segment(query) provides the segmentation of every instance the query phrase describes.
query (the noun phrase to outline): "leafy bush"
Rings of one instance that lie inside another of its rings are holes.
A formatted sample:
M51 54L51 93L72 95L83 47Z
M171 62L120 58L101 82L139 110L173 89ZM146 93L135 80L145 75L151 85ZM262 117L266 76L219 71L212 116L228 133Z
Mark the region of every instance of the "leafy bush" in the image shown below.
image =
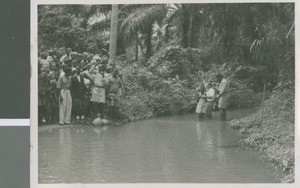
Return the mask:
M236 79L230 81L230 93L229 104L229 108L242 108L253 107L255 104L255 95L253 90L248 87L247 86L246 84Z
M190 50L175 48L172 47L167 50L160 52L150 59L146 64L150 66L146 67L142 65L129 65L122 62L119 65L124 75L124 81L126 84L127 97L122 101L121 110L122 117L129 120L134 120L148 118L153 116L170 115L190 112L195 108L196 98L195 99L196 93L195 89L197 85L197 81L194 75L195 70L192 65L196 62L188 61L182 58L178 62L178 59L174 58L170 54L176 53L185 54L192 54ZM179 71L180 66L185 67L184 74ZM191 58L190 55L183 55L185 59ZM182 66L186 63L186 67Z
M140 92L139 95L127 95L121 102L120 109L120 113L122 117L122 118L127 120L132 121L149 118L153 116L153 109L147 105L147 100L149 94L148 94L144 92Z
M191 75L196 75L199 70L203 70L205 66L203 61L205 58L206 54L203 50L199 49L189 48L185 48L170 46L165 46L162 50L152 56L146 63L148 67L149 71L150 71L159 75L165 79L174 78L177 76L183 80L189 80Z
M123 107L131 105L138 105L137 109L141 108L141 115L135 112L132 107L128 107L134 115L131 115L129 111L123 114L124 119L141 119L153 116L167 115L191 112L196 107L196 88L200 85L198 71L205 71L208 66L204 62L207 54L203 50L188 48L186 49L174 46L167 46L160 51L156 53L146 62L138 62L135 64L127 64L123 62L119 63L120 68L124 73L124 77L127 89L127 96L139 96L139 100L135 101L130 97L124 99L123 103ZM256 95L255 92L251 89L247 80L240 80L233 74L239 65L235 63L227 63L220 65L210 65L209 71L204 72L204 78L208 81L216 82L216 74L220 72L226 75L229 75L228 79L230 83L230 90L229 108L239 108L252 107L260 104L262 97ZM143 113L146 111L152 111L148 113Z
M80 26L80 21L75 16L69 15L62 15L56 12L49 12L47 16L45 16L41 21L40 19L38 25L39 33L38 38L39 50L40 52L54 48L62 47L67 47L79 52L83 52L87 48L86 41L86 30Z

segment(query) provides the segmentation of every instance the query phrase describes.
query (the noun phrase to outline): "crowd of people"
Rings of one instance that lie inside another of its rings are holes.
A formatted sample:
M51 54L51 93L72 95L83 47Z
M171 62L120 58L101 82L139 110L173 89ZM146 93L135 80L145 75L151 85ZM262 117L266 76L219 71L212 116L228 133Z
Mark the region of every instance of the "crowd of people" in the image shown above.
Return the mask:
M124 93L124 90L122 76L119 72L114 63L108 59L106 55L93 54L89 53L84 53L80 54L76 52L72 52L71 49L64 49L62 53L50 50L39 54L38 67L38 99L39 111L38 118L39 124L54 124L58 123L62 125L77 121L82 123L88 119L100 118L108 120L119 119L118 107L120 98Z
M96 118L100 118L108 121L119 118L118 108L120 99L124 94L124 84L121 75L113 62L108 59L109 56L97 54L72 52L71 49L64 49L61 53L50 50L39 54L38 65L38 102L39 108L38 118L39 124L69 124L73 122L83 123ZM206 82L203 78L198 90L198 103L196 109L200 120L212 118L212 111L219 108L221 120L226 120L226 110L228 103L229 94L228 83L221 73L215 76L219 83Z
M199 88L197 89L198 93L198 103L196 109L196 113L200 114L199 115L199 120L210 119L212 118L212 113L213 109L217 110L218 108L220 111L220 119L223 121L227 120L226 119L226 109L228 105L229 93L228 82L224 77L222 74L218 74L217 73L216 78L219 83L206 82L203 78Z

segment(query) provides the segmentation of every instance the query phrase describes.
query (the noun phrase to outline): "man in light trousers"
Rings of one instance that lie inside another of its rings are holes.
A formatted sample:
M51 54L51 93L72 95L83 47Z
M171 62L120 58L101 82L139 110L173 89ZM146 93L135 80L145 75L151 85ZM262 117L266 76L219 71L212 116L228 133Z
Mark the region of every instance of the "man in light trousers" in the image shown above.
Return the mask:
M71 84L71 69L69 68L65 68L67 69L64 69L65 74L61 76L58 80L57 87L60 91L59 92L59 124L63 125L66 124L70 124L72 107L72 99L70 90Z
M218 107L220 110L220 117L222 121L226 121L226 109L228 105L229 94L228 81L224 78L222 74L217 74L216 77L219 82L220 82L219 89L219 103Z

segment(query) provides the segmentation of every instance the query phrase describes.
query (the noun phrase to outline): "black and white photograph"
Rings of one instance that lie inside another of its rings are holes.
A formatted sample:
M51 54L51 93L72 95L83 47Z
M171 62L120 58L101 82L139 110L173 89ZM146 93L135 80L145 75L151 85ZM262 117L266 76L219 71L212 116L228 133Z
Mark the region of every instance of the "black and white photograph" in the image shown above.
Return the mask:
M35 154L32 159L37 173L34 177L41 184L79 184L154 183L165 184L169 183L218 184L295 184L295 2L264 2L204 3L200 3L122 4L41 4L34 5L36 17L36 33L32 65L32 77L36 75L36 90L31 90L31 107L36 113L33 119L35 130L32 134L37 136L37 142L33 149Z

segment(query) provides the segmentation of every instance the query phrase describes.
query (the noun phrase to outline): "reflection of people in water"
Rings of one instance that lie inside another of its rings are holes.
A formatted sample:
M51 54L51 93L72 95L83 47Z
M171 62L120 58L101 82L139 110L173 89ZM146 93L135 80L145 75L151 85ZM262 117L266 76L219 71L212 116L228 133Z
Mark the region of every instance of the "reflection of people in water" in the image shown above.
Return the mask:
M59 168L61 168L60 172L64 172L64 174L69 174L69 167L73 165L71 165L72 161L72 145L71 130L70 128L66 128L64 129L60 129L59 132L59 152L58 156L60 159L58 160L60 164L59 163Z
M218 107L220 110L220 116L222 121L226 121L226 109L228 105L229 93L228 85L228 81L224 78L222 74L217 74L216 77L219 82L220 82L219 89L219 103Z

